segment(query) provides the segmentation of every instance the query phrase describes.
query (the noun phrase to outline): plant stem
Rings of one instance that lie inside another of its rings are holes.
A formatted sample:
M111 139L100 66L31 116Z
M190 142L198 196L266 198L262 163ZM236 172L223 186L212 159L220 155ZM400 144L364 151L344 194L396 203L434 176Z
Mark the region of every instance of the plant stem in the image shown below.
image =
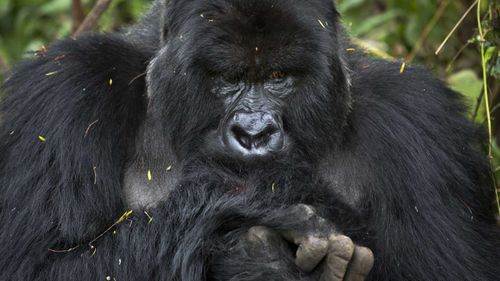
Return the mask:
M481 17L481 0L478 0L477 7L477 19L480 43L481 61L483 76L483 88L485 105L487 121L488 129L488 157L491 164L493 159L492 152L492 125L490 108L489 101L488 82L486 61L485 54L485 48L484 44L485 40L482 26ZM495 195L497 208L500 215L500 200L499 195L496 189L496 179L494 174L493 176L493 180L495 184Z

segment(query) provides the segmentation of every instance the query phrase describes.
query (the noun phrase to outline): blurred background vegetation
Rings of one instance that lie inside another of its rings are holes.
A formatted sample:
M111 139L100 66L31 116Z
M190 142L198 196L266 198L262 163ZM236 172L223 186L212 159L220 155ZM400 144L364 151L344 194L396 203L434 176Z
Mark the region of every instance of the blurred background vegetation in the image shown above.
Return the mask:
M469 118L489 129L485 103L487 100L491 113L491 120L493 168L496 174L500 174L500 150L496 140L500 140L500 58L499 54L500 36L500 5L498 0L480 0L480 19L483 37L479 31L477 1L471 0L337 0L338 6L348 30L355 38L355 43L369 50L372 55L399 60L406 63L419 63L427 65L443 80L447 81L454 89L464 95L470 109ZM57 39L70 36L95 4L96 0L0 0L0 76L6 73L15 62ZM113 0L98 23L98 29L104 31L117 30L136 21L150 4L151 0ZM449 39L436 56L436 51L448 36ZM485 81L488 87L487 96L484 90Z

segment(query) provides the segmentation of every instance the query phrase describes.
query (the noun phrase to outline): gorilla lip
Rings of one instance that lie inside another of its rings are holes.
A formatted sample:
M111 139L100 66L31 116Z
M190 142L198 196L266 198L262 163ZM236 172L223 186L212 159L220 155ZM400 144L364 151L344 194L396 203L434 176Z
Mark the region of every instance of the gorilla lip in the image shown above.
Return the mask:
M246 164L250 164L259 163L259 165L270 160L274 160L286 157L288 153L290 145L289 138L285 133L283 136L283 143L281 149L273 151L270 153L245 153L240 150L234 150L230 148L228 149L223 137L217 130L213 130L209 135L208 140L204 146L205 153L211 157L215 157L220 159L224 162Z

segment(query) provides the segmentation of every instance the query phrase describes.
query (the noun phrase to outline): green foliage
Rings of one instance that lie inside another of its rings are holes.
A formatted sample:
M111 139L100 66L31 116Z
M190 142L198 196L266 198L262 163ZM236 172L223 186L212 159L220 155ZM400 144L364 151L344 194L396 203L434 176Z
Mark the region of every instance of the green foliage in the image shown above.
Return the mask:
M2 0L0 6L0 54L7 64L11 64L16 61L29 50L39 49L50 38L60 38L68 34L71 28L70 7L70 1L62 0L47 1L39 0Z
M0 56L7 65L11 65L27 54L35 50L40 49L43 45L48 44L56 39L67 37L71 35L73 26L71 10L71 0L0 0ZM150 1L146 0L114 0L100 22L100 30L106 31L115 30L136 20L139 16L146 8ZM92 7L94 0L82 0L84 12L88 12Z
M481 94L483 88L483 84L482 80L478 77L477 73L469 69L465 69L449 76L448 81L452 89L464 95L467 103L470 109L470 113L473 114L477 104L478 98ZM478 115L476 119L481 120L485 120L485 115L484 110L480 110Z
M436 74L449 83L452 88L464 95L472 113L475 113L482 93L482 84L481 59L479 48L479 39L477 28L476 14L472 12L465 16L464 20L456 31L452 33L450 39L439 54L435 55L437 49L474 1L432 0L410 0L406 1L392 0L383 1L365 0L338 0L338 5L351 34L361 39L364 44L388 54L395 58L403 58L409 62L415 62L427 65L433 69ZM490 77L490 86L493 91L491 99L492 102L497 99L495 89L499 88L500 68L499 48L500 44L500 7L497 1L487 1L483 0L481 8L485 16L483 23L485 38L487 70ZM482 124L485 119L484 107L480 107L474 119Z
M406 1L392 0L385 1L363 0L339 0L339 6L344 16L344 20L348 25L352 34L371 43L376 42L377 47L397 58L406 57L418 47L416 61L433 67L443 78L446 74L445 70L448 64L475 31L473 17L470 17L463 27L451 39L444 50L439 56L435 56L434 52L468 7L463 1L411 0ZM477 59L477 53L467 57L467 59ZM441 4L445 7L443 13L439 14ZM428 34L423 34L429 28ZM423 41L419 47L419 41Z
M108 10L104 15L100 22L99 29L104 31L117 30L137 21L140 17L147 9L149 5L152 1L144 0L114 0Z

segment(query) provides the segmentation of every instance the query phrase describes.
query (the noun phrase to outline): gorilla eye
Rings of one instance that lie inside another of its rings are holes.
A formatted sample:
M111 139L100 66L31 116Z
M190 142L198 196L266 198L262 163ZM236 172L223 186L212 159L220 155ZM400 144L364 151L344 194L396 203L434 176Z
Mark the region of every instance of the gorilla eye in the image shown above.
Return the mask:
M275 71L271 73L269 77L270 80L282 79L286 78L287 74L281 71Z
M235 94L239 92L242 86L240 81L237 81L233 79L219 78L212 89L211 92L221 97L234 95Z

